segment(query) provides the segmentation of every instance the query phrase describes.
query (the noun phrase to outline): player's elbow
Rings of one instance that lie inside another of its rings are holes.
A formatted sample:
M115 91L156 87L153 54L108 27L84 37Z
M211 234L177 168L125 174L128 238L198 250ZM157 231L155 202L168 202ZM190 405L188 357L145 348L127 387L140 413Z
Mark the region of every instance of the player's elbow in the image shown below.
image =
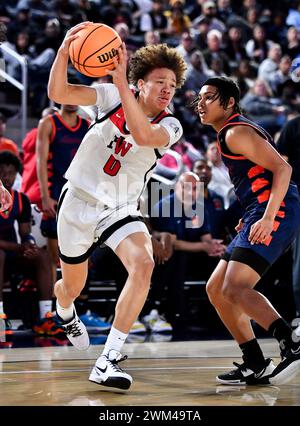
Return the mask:
M49 99L57 103L61 103L59 99L59 95L57 91L52 85L48 85L48 91L47 89L48 97Z
M282 170L286 175L290 180L292 173L292 169L291 165L285 162L281 167L282 167Z
M66 91L59 87L52 84L48 84L48 88L47 90L49 99L59 104L63 104L68 102L65 101L66 95Z
M140 132L140 130L136 136L135 135L135 140L137 144L137 145L142 146L148 146L152 143L150 143L151 139L151 135L146 132Z

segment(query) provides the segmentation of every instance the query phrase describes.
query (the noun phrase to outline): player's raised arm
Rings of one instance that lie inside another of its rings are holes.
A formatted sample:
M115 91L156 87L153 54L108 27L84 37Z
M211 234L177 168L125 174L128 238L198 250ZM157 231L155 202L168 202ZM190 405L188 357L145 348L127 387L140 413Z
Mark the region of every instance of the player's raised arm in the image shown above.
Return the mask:
M96 101L96 93L95 89L84 85L77 85L69 84L67 80L67 71L69 55L69 49L70 43L78 37L78 32L87 26L90 22L83 22L71 28L67 33L58 51L50 72L48 87L48 97L52 100L59 104L82 105L93 105Z
M174 136L171 129L161 124L150 124L149 120L153 119L166 110L173 98L176 88L182 86L184 79L184 74L186 67L183 58L173 49L167 47L167 45L149 46L143 49L139 49L131 60L130 68L131 72L131 82L137 86L139 94L136 99L129 86L126 73L127 65L127 56L125 43L119 50L119 57L114 59L115 69L107 72L112 76L114 85L118 88L128 127L130 132L137 144L142 146L161 147L168 145ZM181 134L177 133L175 137L179 138ZM176 129L176 123L174 123L174 132Z

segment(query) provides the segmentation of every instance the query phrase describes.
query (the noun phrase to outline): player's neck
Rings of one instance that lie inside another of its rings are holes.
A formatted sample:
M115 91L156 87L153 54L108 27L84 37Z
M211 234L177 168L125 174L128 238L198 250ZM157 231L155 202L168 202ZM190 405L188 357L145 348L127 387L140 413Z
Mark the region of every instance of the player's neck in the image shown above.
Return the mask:
M152 119L162 112L162 111L152 109L150 106L145 103L141 97L139 97L138 100L139 105L143 111L146 116L150 119Z
M60 114L64 122L70 127L75 127L77 124L78 120L78 116L76 111L74 112L68 112L62 111Z

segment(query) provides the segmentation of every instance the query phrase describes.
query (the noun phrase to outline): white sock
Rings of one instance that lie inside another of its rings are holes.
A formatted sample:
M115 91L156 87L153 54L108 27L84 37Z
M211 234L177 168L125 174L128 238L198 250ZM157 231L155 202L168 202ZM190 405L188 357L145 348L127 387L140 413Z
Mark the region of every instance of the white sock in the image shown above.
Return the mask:
M72 303L69 307L65 308L61 307L58 302L57 300L56 303L56 310L59 317L63 319L63 321L67 321L72 319L74 315L74 304Z
M52 300L40 300L39 303L40 319L42 319L46 317L46 314L50 312L51 314L52 308Z
M0 301L0 314L4 314L4 310L2 309L4 309L3 305L3 301Z
M120 352L123 346L128 335L116 329L112 326L106 342L105 345L102 355L106 355L108 354L110 350L115 350L119 352Z

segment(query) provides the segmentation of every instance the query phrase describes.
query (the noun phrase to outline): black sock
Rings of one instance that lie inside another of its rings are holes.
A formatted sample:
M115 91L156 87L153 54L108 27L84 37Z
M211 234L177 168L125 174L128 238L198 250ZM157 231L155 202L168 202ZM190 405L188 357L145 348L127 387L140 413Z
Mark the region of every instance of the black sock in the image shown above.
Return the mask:
M278 318L271 324L268 330L272 335L273 337L277 339L280 345L281 350L283 350L287 348L290 348L294 346L292 338L292 331L293 331L289 324L283 319L282 318Z
M239 345L239 346L243 353L243 359L244 361L247 365L248 366L253 369L254 366L255 370L256 370L261 367L265 366L265 359L261 349L255 337L254 339Z

